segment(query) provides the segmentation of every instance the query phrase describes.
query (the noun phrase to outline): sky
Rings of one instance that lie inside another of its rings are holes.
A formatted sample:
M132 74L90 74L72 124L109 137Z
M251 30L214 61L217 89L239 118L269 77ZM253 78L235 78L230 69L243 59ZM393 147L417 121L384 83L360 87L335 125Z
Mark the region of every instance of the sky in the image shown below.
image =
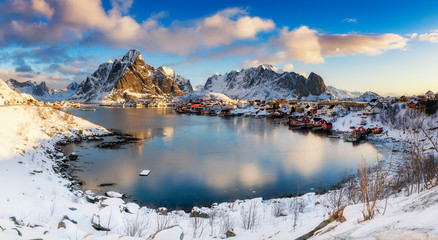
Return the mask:
M193 86L204 84L207 78L218 72L222 74L235 70L266 64L270 64L285 71L293 71L305 75L314 72L322 76L326 84L351 91L373 91L385 96L422 94L429 90L438 92L438 1L430 0L426 1L383 1L337 0L243 1L239 0L201 1L78 0L4 0L0 2L0 78L4 80L11 78L19 80L45 81L50 88L62 88L74 81L80 83L102 63L119 58L132 48L140 50L146 62L156 67L164 65L172 68L178 74L191 80Z

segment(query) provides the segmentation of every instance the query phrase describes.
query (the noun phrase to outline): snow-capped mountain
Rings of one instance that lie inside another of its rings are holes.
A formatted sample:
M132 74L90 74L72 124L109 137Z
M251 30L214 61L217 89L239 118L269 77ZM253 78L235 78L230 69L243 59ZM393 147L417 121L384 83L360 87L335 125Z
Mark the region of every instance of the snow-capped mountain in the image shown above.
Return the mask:
M0 80L0 105L10 104L19 103L25 103L29 101L35 101L35 99L30 95L25 93L21 93L16 91L12 89L1 79Z
M97 70L82 83L82 88L73 95L68 100L91 103L98 103L109 104L118 102L135 101L156 96L180 96L185 94L178 86L174 80L168 75L172 72L165 68L156 68L145 63L140 51L132 49L120 59L115 59L114 62L108 61L100 65Z
M211 100L217 101L230 102L232 99L225 95L220 93L208 92L194 91L196 92L193 92L181 97L183 99L187 102L191 100L193 101L200 100L206 101Z
M204 87L204 85L197 85L196 87L195 85L194 91L202 91Z
M164 66L162 66L158 68L158 70L163 72L168 76L174 80L180 89L182 91L187 94L193 92L193 89L189 79L187 79L179 75L176 75L174 70L171 69L171 68Z
M363 93L359 92L351 92L346 90L335 88L337 87L331 86L327 86L327 87L332 94L338 99L353 99L358 97Z
M378 94L370 91L368 91L366 92L360 96L354 99L354 101L361 102L368 102L374 99L383 100L384 98Z
M24 82L20 82L14 79L10 79L6 82L10 88L16 91L24 93L31 95L36 99L40 101L60 101L65 100L74 94L81 86L74 81L65 88L59 90L51 89L47 86L45 82L38 83L29 81Z
M224 75L216 74L208 79L202 90L206 91L222 93L232 98L239 99L259 100L280 99L298 99L307 100L330 99L334 98L324 83L323 79L318 75L312 72L308 78L294 72L282 72L270 65L259 65L261 66L251 68L233 71Z

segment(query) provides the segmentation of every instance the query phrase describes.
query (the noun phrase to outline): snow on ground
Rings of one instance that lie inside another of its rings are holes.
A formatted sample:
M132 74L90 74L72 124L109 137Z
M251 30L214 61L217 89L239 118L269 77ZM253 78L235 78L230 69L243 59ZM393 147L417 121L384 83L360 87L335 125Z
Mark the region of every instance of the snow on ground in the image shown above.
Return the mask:
M235 235L232 239L294 239L310 232L323 221L329 218L331 207L331 194L319 195L309 193L301 197L266 200L258 198L227 203L213 204L212 208L194 208L190 214L180 211L167 212L163 207L157 210L139 206L134 203L127 203L121 198L122 194L108 191L107 196L96 196L90 191L69 191L71 183L57 174L53 168L55 162L63 161L68 163L62 153L55 149L54 144L65 137L73 137L106 133L105 129L65 113L49 108L18 106L0 107L0 190L0 239L109 239L182 239L215 239ZM384 201L379 202L380 210L372 220L363 221L362 213L363 205L359 204L347 206L344 211L345 223L334 221L315 233L315 239L350 239L354 238L371 239L438 239L438 187L407 197L401 193L388 199L387 209L383 216ZM342 124L343 120L350 121L362 121L362 118L351 115L337 121L335 125ZM94 205L85 199L96 200ZM95 228L102 230L109 229L112 231L99 231ZM133 234L137 237L126 237Z
M14 103L25 103L28 101L35 101L35 100L31 95L24 93L19 93L13 90L1 79L0 80L0 105L4 105Z
M206 101L211 100L218 101L222 101L225 103L231 102L233 100L232 99L225 95L220 93L210 92L193 92L179 98L186 100L184 101L188 101L193 100L193 101L198 100L202 100Z

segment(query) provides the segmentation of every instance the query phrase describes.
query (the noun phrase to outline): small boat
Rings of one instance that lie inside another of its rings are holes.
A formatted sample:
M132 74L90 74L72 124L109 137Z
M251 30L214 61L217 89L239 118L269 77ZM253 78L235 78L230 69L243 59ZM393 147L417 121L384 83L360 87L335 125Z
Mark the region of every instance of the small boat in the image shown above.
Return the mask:
M329 135L326 137L331 138L340 138L340 136L338 135Z
M81 108L80 111L98 111L95 109L87 109Z
M142 170L142 173L141 171L139 175L142 176L148 176L151 171L152 170Z

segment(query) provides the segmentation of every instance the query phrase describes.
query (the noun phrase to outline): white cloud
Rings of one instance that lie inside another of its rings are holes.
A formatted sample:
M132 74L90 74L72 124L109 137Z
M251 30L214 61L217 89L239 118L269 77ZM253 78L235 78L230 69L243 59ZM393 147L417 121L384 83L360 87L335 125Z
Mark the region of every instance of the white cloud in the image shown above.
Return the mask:
M321 46L319 42L317 31L309 29L307 26L302 26L289 32L288 28L285 28L281 31L279 39L274 40L284 48L288 59L295 60L299 60L305 63L309 64L316 64L325 62L321 54Z
M32 2L16 0L10 4L15 13L21 13L23 17L15 18L11 15L6 17L4 23L0 26L0 30L9 28L7 39L12 43L22 42L27 45L37 45L43 43L50 44L62 42L74 42L81 41L89 43L91 42L106 43L116 47L123 47L127 48L138 47L151 51L162 52L184 55L198 50L215 48L221 46L227 46L237 41L244 40L254 40L259 33L270 31L276 27L272 20L255 17L250 17L246 11L240 8L228 8L204 18L181 23L176 21L168 26L163 26L159 21L159 17L153 16L141 22L126 14L131 6L133 1L111 0L112 9L105 11L100 0L77 0L73 1L55 0L32 0ZM47 21L37 20L27 17L26 12L30 9L49 18Z
M282 69L284 72L292 72L294 69L295 68L294 65L289 63L290 64L285 64Z
M355 18L346 18L342 20L344 21L342 22L356 23L357 23L357 19Z
M19 0L15 0L11 1L9 6L7 6L7 11L15 12L16 13L20 13L27 17L29 15L41 15L46 17L49 19L51 19L54 13L54 8L52 8L48 2L44 0L33 0L29 1Z
M433 30L429 33L422 34L418 36L418 40L423 41L427 41L433 43L438 43L438 30Z
M322 55L327 57L334 56L356 55L360 54L365 55L377 55L381 54L386 51L396 49L401 49L405 48L409 39L396 34L386 33L388 34L347 34L319 35L319 40L321 47L322 51Z
M50 5L44 0L31 0L31 7L34 11L43 15L50 19L53 16L54 12L54 8L50 7Z
M133 3L133 0L110 0L112 7L118 10L122 13L128 13L128 12L131 7Z
M396 49L404 49L410 39L397 34L388 33L386 34L327 34L319 33L315 30L310 29L306 26L302 26L291 31L287 28L283 28L278 38L271 38L269 46L255 54L252 58L245 61L244 64L248 65L268 63L273 64L285 63L291 60L295 60L303 62L307 64L319 64L324 62L326 57L353 55L379 55L386 51Z

